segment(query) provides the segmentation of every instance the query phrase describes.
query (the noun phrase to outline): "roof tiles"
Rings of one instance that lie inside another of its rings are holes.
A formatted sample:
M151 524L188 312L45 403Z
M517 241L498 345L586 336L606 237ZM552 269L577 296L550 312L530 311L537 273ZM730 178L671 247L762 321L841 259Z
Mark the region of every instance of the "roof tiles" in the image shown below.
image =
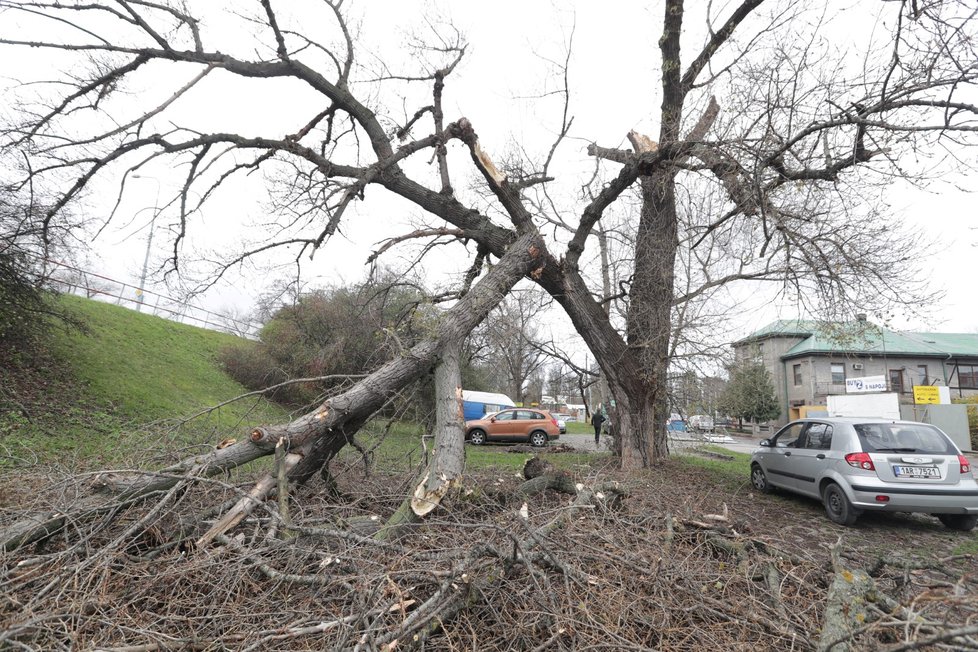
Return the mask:
M819 353L853 353L899 355L971 357L978 357L978 333L966 333L896 332L866 321L842 322L824 322L793 320L776 321L735 343L735 346L772 337L799 337L804 338L784 354L783 358Z

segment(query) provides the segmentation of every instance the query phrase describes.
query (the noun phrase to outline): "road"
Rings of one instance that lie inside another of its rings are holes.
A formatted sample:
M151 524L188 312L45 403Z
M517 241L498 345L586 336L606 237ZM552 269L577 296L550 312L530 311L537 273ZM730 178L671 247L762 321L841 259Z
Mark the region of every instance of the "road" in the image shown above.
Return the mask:
M735 452L750 453L758 447L758 443L763 437L737 434L728 434L732 441L718 442L706 441L702 436L689 433L681 433L677 436L670 436L669 443L670 451L674 453L689 448L705 445L715 445ZM560 436L558 443L566 444L580 450L595 451L607 451L611 439L602 434L600 447L596 448L592 434L566 434ZM967 453L973 470L978 471L978 453Z
M677 451L685 448L712 443L737 452L750 453L756 448L761 437L731 435L732 442L710 442L705 440L700 436L689 433L682 433L677 437L670 436L669 442L671 451ZM558 443L565 444L580 450L594 451L599 450L603 451L608 449L610 438L602 435L599 447L595 447L593 434L565 434L560 436Z

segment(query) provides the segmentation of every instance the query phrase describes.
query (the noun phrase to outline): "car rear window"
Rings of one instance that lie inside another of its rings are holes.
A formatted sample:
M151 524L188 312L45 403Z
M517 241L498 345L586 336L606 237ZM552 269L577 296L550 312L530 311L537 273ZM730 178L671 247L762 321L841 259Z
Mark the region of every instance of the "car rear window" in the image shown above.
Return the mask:
M864 452L907 452L954 455L958 453L951 442L944 434L934 427L922 424L873 423L854 425Z

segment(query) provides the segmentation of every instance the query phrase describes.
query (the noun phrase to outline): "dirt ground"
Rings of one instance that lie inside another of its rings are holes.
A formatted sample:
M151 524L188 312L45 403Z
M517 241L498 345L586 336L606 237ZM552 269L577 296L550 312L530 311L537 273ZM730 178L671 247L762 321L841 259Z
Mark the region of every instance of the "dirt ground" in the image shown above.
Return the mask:
M898 553L909 558L939 558L952 555L957 548L968 547L978 553L978 532L964 533L948 530L935 518L927 515L898 513L864 513L854 526L841 526L827 520L822 503L788 492L765 495L755 492L749 484L745 469L744 482L738 487L728 486L712 488L691 486L687 481L675 493L696 496L700 512L717 511L726 503L735 522L740 521L745 532L760 538L767 538L800 550L824 549L833 544L841 537L843 545L856 558L872 561L877 555ZM675 509L683 509L685 499L673 504ZM669 482L682 482L683 473Z
M854 602L846 636L856 649L978 649L978 564L973 554L978 536L946 531L935 518L871 514L849 529L827 521L819 504L799 497L753 494L745 476L741 482L677 460L647 473L624 475L610 468L583 466L573 471L578 497L551 490L521 496L522 479L508 470L467 475L465 486L422 524L397 542L381 545L357 533L364 523L386 519L398 505L410 478L348 474L338 478L340 495L328 496L319 481L294 493L295 532L288 538L275 535L273 506L267 505L212 548L195 549L191 542L206 524L206 508L236 494L227 480L199 492L189 491L156 516L150 504L126 509L110 524L76 526L40 544L0 555L0 649L156 649L543 650L815 650L820 639L832 582L869 571L875 588ZM33 501L55 499L7 478L1 526ZM581 503L586 488L595 488L594 501ZM840 554L833 566L831 546Z

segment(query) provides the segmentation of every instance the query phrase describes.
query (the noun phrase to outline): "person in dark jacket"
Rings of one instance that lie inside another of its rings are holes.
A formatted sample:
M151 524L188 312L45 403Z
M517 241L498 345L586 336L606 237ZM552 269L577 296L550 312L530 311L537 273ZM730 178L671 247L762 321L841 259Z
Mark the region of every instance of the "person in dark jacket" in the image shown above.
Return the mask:
M593 415L591 422L594 428L595 442L595 446L598 447L599 445L600 434L602 426L605 420L605 417L601 409L596 409Z

